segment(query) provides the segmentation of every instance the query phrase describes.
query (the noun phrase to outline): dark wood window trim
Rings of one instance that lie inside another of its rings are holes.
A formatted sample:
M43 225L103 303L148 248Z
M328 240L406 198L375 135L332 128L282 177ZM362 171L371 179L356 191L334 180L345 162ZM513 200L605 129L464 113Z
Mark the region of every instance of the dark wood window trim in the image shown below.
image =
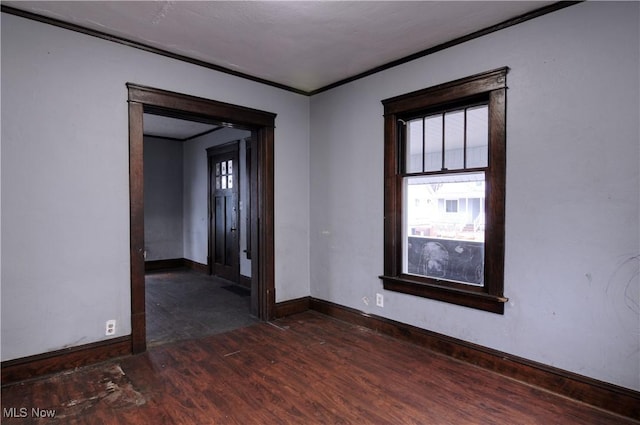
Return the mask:
M381 278L385 289L438 300L504 315L504 304L507 300L504 296L504 229L506 158L506 76L509 69L505 67L384 100L383 99L385 127L385 151L384 210L385 214L384 231L384 274ZM489 105L489 160L486 169L486 212L484 285L479 287L403 273L402 268L402 147L399 121L424 113L477 102L479 98Z

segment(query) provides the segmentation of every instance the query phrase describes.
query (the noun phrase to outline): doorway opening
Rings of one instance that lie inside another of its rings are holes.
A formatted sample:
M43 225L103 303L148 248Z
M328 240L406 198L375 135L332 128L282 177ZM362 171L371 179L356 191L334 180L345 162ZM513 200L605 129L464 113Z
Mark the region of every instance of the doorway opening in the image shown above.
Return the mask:
M246 218L246 240L251 249L250 276L244 282L251 289L250 304L251 314L263 321L273 319L275 300L274 281L273 232L273 152L275 114L201 98L128 83L129 119L130 192L131 243L130 248L131 272L132 352L138 353L146 350L145 266L144 179L144 120L145 114L213 124L222 128L242 130L250 134L251 147L248 151L252 171L248 180L247 203L251 205L250 213ZM210 251L207 260L209 271L212 267Z
M247 246L248 184L249 178L246 157L247 146L250 142L251 131L145 113L143 117L144 131L144 154L145 300L146 333L147 347L188 339L195 339L248 326L256 322L257 318L251 314L251 263Z

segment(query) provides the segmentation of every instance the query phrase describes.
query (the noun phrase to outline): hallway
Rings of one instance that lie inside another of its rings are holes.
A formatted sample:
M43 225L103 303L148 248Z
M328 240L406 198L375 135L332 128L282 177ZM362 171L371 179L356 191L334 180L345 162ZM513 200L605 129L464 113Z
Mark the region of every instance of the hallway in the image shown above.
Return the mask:
M258 322L257 318L250 316L250 303L251 299L249 290L222 279L185 269L148 272L145 277L147 340L147 346L155 346L175 341L200 338L244 327Z

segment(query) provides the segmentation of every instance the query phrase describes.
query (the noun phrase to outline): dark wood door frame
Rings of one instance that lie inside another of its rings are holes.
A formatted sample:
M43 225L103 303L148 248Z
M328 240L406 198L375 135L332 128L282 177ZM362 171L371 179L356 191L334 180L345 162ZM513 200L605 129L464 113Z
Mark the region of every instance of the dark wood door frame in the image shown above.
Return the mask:
M132 353L146 351L145 285L144 259L143 132L143 116L144 112L205 122L220 123L226 126L251 130L254 143L252 147L253 180L251 184L251 237L253 242L252 275L252 309L261 320L271 320L274 316L275 294L274 251L274 128L276 114L216 101L134 84L127 82L129 110L130 211L130 236Z

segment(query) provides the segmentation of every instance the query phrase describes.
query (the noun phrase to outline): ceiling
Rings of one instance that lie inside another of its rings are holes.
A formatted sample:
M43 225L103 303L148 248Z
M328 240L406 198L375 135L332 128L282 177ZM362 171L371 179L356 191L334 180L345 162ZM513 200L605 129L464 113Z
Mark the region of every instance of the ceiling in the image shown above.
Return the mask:
M547 1L253 1L3 1L3 8L7 6L128 40L226 70L306 94L311 93L401 59L555 3Z
M207 134L218 129L222 128L222 126L181 119L176 118L145 113L143 117L143 134L146 136L160 137L174 139L181 141L185 141L201 135Z

